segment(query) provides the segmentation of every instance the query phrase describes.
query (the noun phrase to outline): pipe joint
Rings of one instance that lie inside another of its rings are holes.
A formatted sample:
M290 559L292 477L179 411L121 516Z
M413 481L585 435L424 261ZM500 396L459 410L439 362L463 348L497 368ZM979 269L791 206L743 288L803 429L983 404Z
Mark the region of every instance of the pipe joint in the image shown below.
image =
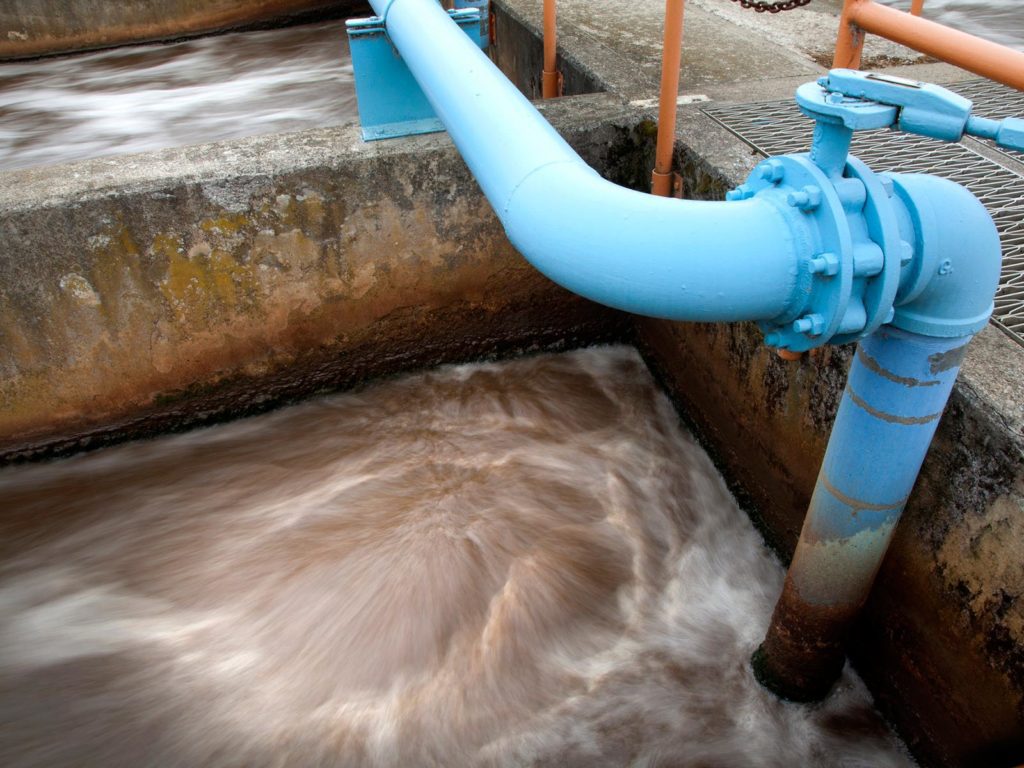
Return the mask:
M998 234L984 206L969 191L947 180L929 176L876 174L849 153L853 132L890 126L939 139L956 140L963 134L972 103L936 85L845 70L833 70L827 78L799 87L796 97L800 109L817 122L810 153L773 158L759 165L743 185L727 194L727 200L765 199L794 218L801 219L808 229L812 254L798 263L793 299L781 315L760 322L768 345L793 354L826 344L842 344L865 338L886 324L924 335L946 338L970 335L982 328L993 310L992 297L998 283L1001 256Z
M913 243L912 259L902 268L892 326L931 337L950 338L972 335L984 327L994 308L993 298L998 285L1001 266L1001 246L997 229L984 205L968 190L951 181L928 175L892 175L896 199L901 202L901 226L906 241Z
M771 158L755 168L746 182L727 196L731 200L756 198L768 201L787 217L794 232L803 229L809 246L799 260L791 302L782 314L760 322L768 345L790 352L801 352L827 344L843 344L868 335L892 319L892 306L899 286L900 268L908 248L901 234L893 184L873 173L858 159L845 156L845 147L837 148L844 163L831 172L806 154ZM821 132L827 141L849 142L842 131ZM818 158L834 158L837 152L820 150Z

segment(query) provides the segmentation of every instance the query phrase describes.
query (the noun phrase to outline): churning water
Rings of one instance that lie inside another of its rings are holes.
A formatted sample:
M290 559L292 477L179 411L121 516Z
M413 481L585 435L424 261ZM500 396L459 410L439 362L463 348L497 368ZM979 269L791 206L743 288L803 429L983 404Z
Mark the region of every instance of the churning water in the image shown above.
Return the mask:
M225 425L46 464L0 471L0 765L17 766L672 766L679 767L908 766L910 761L876 716L863 686L848 670L834 694L818 708L782 703L755 684L746 661L765 630L783 575L704 454L685 433L633 348L615 346L494 364L447 367Z
M66 162L102 156L208 142L253 135L342 124L356 118L353 74L342 20L273 30L226 34L164 45L135 46L57 58L0 64L0 170Z

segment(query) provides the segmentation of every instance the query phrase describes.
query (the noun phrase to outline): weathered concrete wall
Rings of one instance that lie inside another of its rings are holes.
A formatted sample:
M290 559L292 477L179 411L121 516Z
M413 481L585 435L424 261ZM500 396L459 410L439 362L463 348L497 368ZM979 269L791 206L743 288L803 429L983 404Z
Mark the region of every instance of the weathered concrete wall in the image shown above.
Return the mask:
M494 3L491 8L496 30L496 41L490 48L491 58L511 82L530 99L540 99L542 94L541 76L543 68L543 39L529 25L522 10ZM567 96L607 91L607 84L594 76L563 43L560 47L557 63L563 78L563 93ZM540 12L542 5L538 4L536 11Z
M1024 532L1024 350L991 327L973 341L954 393L866 608L849 645L852 658L883 709L924 764L947 766L1011 766L1024 759ZM762 335L752 324L712 325L639 320L639 343L768 541L787 561L795 546L845 381L852 348L826 348L795 363L785 363L763 345ZM680 126L679 158L688 189L697 196L719 200L757 161L744 146L693 109L685 112Z
M539 275L509 245L500 226L446 135L364 145L354 127L257 138L0 176L0 428L0 458L10 460L238 414L312 392L411 367L479 357L537 345L569 345L622 335L622 316L570 295ZM586 156L621 181L629 182L636 139L609 114L607 98L567 100L551 111Z
M138 42L174 39L223 30L284 22L288 18L309 19L324 15L340 16L368 7L364 0L145 0L5 0L0 6L0 59L24 58L73 51L108 47Z

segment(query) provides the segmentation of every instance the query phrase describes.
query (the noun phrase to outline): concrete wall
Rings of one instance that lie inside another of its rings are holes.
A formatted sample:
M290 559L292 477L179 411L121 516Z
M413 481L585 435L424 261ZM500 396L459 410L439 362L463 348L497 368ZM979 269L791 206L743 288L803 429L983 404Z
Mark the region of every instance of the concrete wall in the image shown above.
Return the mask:
M251 139L0 175L0 377L0 460L9 461L236 415L320 390L352 385L367 377L445 361L465 360L539 346L566 346L622 336L622 316L572 296L540 276L512 248L446 134L364 145L355 126ZM551 110L583 153L618 179L628 183L635 139L628 129L616 126L607 101L593 96Z
M108 47L138 42L174 39L223 30L282 22L290 18L309 19L324 15L340 16L367 6L362 0L6 0L0 4L0 59L24 58L73 51Z

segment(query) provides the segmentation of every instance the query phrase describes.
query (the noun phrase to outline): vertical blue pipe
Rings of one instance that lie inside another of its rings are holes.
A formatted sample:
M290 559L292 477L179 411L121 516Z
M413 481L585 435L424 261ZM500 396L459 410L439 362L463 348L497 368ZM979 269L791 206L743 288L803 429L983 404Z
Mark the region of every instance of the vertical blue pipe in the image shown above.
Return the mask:
M844 663L843 633L866 599L897 522L911 492L953 386L970 337L934 338L886 326L859 343L793 561L767 637L753 660L756 674L769 688L792 700L814 700L826 695Z

